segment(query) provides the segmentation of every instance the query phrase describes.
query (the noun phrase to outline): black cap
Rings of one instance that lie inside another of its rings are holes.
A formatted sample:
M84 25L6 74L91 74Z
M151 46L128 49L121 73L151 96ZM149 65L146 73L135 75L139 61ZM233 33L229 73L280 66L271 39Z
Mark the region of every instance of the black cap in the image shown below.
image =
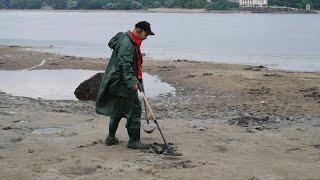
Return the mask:
M146 21L140 21L142 22L138 22L135 26L135 28L137 28L141 29L146 32L150 35L155 35L151 30L150 23Z

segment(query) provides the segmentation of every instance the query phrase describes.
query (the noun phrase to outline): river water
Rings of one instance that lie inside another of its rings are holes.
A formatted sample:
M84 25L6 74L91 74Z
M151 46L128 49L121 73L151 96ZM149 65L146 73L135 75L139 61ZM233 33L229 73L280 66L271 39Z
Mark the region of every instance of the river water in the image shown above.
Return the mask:
M265 65L272 68L296 71L320 71L320 14L250 14L232 13L228 14L212 13L138 13L94 11L90 12L84 11L79 12L11 11L0 11L0 44L7 44L41 46L49 47L45 51L55 52L63 54L90 57L110 57L111 51L107 46L108 40L119 31L126 31L132 28L137 21L146 20L151 23L156 36L150 37L141 45L145 54L155 59L189 59L200 61ZM49 48L50 44L54 46Z

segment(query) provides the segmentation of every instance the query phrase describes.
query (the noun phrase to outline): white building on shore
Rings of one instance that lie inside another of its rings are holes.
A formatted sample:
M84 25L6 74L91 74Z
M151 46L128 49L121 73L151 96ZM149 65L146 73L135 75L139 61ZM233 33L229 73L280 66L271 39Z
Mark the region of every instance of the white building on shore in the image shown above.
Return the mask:
M261 6L259 7L263 6L267 6L268 0L239 0L239 5L242 6Z

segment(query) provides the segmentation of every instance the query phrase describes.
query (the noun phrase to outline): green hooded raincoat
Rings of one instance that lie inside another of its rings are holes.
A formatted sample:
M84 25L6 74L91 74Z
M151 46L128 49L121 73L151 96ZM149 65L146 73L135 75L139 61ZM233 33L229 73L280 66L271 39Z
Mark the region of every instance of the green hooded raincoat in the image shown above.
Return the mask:
M138 96L137 92L131 89L134 85L138 83L137 74L137 47L134 41L130 35L130 31L126 32L122 32L118 33L110 40L108 44L111 49L113 49L113 52L105 72L104 76L101 81L97 98L96 103L96 112L107 116L116 117L124 117L128 119L139 119L141 115L141 105ZM137 116L134 118L131 116Z

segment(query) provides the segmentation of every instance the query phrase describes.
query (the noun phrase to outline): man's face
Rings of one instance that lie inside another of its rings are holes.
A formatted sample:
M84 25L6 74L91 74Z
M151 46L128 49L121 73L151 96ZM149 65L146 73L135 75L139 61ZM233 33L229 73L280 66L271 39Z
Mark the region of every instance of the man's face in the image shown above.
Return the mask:
M147 39L148 33L142 30L140 31L142 32L138 34L139 39L143 41L143 40Z

